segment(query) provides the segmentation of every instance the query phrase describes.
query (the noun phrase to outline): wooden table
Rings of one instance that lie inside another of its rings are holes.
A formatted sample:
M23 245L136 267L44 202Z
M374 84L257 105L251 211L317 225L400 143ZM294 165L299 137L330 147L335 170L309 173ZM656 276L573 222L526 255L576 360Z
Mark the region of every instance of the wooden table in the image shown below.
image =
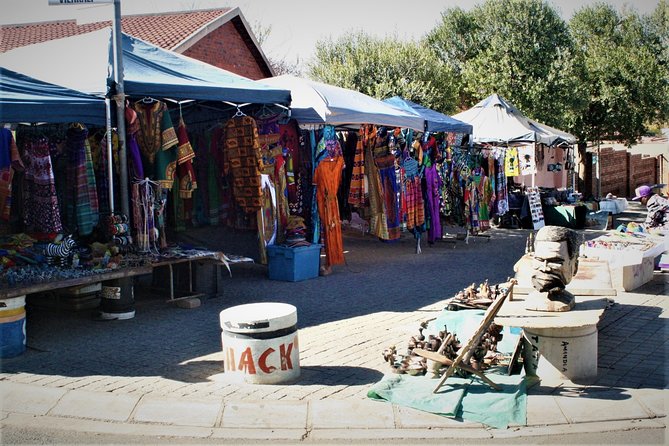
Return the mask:
M19 285L15 287L5 288L0 290L0 300L30 294L46 291L82 285L85 285L128 277L143 275L152 273L153 268L150 264L145 266L121 268L107 272L92 274L75 278L58 280L33 284L23 285Z

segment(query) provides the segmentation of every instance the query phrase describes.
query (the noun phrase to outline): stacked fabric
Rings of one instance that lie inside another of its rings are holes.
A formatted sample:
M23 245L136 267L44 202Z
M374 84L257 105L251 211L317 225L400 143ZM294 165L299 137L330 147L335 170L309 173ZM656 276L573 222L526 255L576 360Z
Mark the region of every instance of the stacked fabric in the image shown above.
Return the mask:
M286 230L285 245L289 247L308 246L312 244L306 240L306 225L303 217L293 215L289 215Z

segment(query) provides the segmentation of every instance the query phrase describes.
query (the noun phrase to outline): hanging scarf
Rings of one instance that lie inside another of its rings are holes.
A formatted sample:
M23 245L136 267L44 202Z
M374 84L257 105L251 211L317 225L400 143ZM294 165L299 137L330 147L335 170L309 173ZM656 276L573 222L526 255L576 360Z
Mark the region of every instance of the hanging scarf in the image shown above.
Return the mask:
M366 204L368 197L365 185L365 148L368 143L368 136L371 131L371 125L361 125L359 130L351 177L348 199L348 203L352 206L357 207L362 207Z
M76 228L80 236L90 235L99 220L99 211L95 177L90 148L87 139L89 130L80 124L73 124L67 131L66 136L65 151L68 161L67 173L68 181L68 188L66 194L66 224L71 230Z

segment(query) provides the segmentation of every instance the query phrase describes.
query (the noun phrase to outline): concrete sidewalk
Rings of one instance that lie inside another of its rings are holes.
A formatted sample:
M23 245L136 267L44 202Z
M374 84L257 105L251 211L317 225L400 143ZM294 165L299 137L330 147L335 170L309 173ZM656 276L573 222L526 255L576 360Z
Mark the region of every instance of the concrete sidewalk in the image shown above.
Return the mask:
M264 265L239 265L224 281L222 296L203 300L201 307L185 310L165 303L164 297L136 295L136 318L123 321L96 322L87 311L72 312L34 307L28 309L28 351L19 357L4 359L0 367L1 426L34 426L80 432L138 435L182 438L287 442L386 441L407 439L440 440L449 439L482 440L649 428L666 430L666 357L668 344L669 274L656 272L653 281L631 292L618 292L599 324L598 379L588 387L567 382L533 386L528 392L527 425L499 429L367 399L367 390L390 371L381 354L388 345L404 345L422 322L443 310L444 301L473 282L501 283L513 274L512 266L523 254L528 230L493 229L490 238L423 246L423 254L416 254L412 237L388 244L357 233L347 233L344 244L347 263L328 276L301 282L278 282L267 279ZM232 383L224 376L219 311L242 303L276 301L294 304L298 310L301 375L295 384L259 385ZM586 238L599 235L585 230Z

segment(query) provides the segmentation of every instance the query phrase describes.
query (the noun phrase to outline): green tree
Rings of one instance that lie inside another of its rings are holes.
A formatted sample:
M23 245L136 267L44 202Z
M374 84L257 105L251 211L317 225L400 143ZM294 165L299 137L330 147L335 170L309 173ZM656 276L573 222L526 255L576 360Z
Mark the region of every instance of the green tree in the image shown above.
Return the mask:
M314 59L307 65L307 73L309 77L325 83L355 90L379 99L384 99L396 95L444 113L451 113L455 110L456 92L451 69L443 64L430 48L419 43L401 41L396 37L374 38L362 32L357 32L332 40L328 39L317 42Z
M617 140L631 145L647 131L647 125L667 119L669 96L667 65L667 35L666 30L667 7L666 0L662 0L653 16L641 18L635 11L624 10L620 13L607 4L602 3L580 9L570 20L571 33L579 51L579 55L586 68L586 75L583 80L589 95L588 107L579 115L576 124L585 138L597 142L607 139Z
M494 92L506 98L528 116L559 128L571 129L575 121L577 111L585 106L585 97L579 79L583 69L574 58L574 51L568 27L555 10L545 0L489 0L467 12L457 8L446 10L442 15L442 22L426 36L427 43L455 73L459 89L460 108L465 109Z

